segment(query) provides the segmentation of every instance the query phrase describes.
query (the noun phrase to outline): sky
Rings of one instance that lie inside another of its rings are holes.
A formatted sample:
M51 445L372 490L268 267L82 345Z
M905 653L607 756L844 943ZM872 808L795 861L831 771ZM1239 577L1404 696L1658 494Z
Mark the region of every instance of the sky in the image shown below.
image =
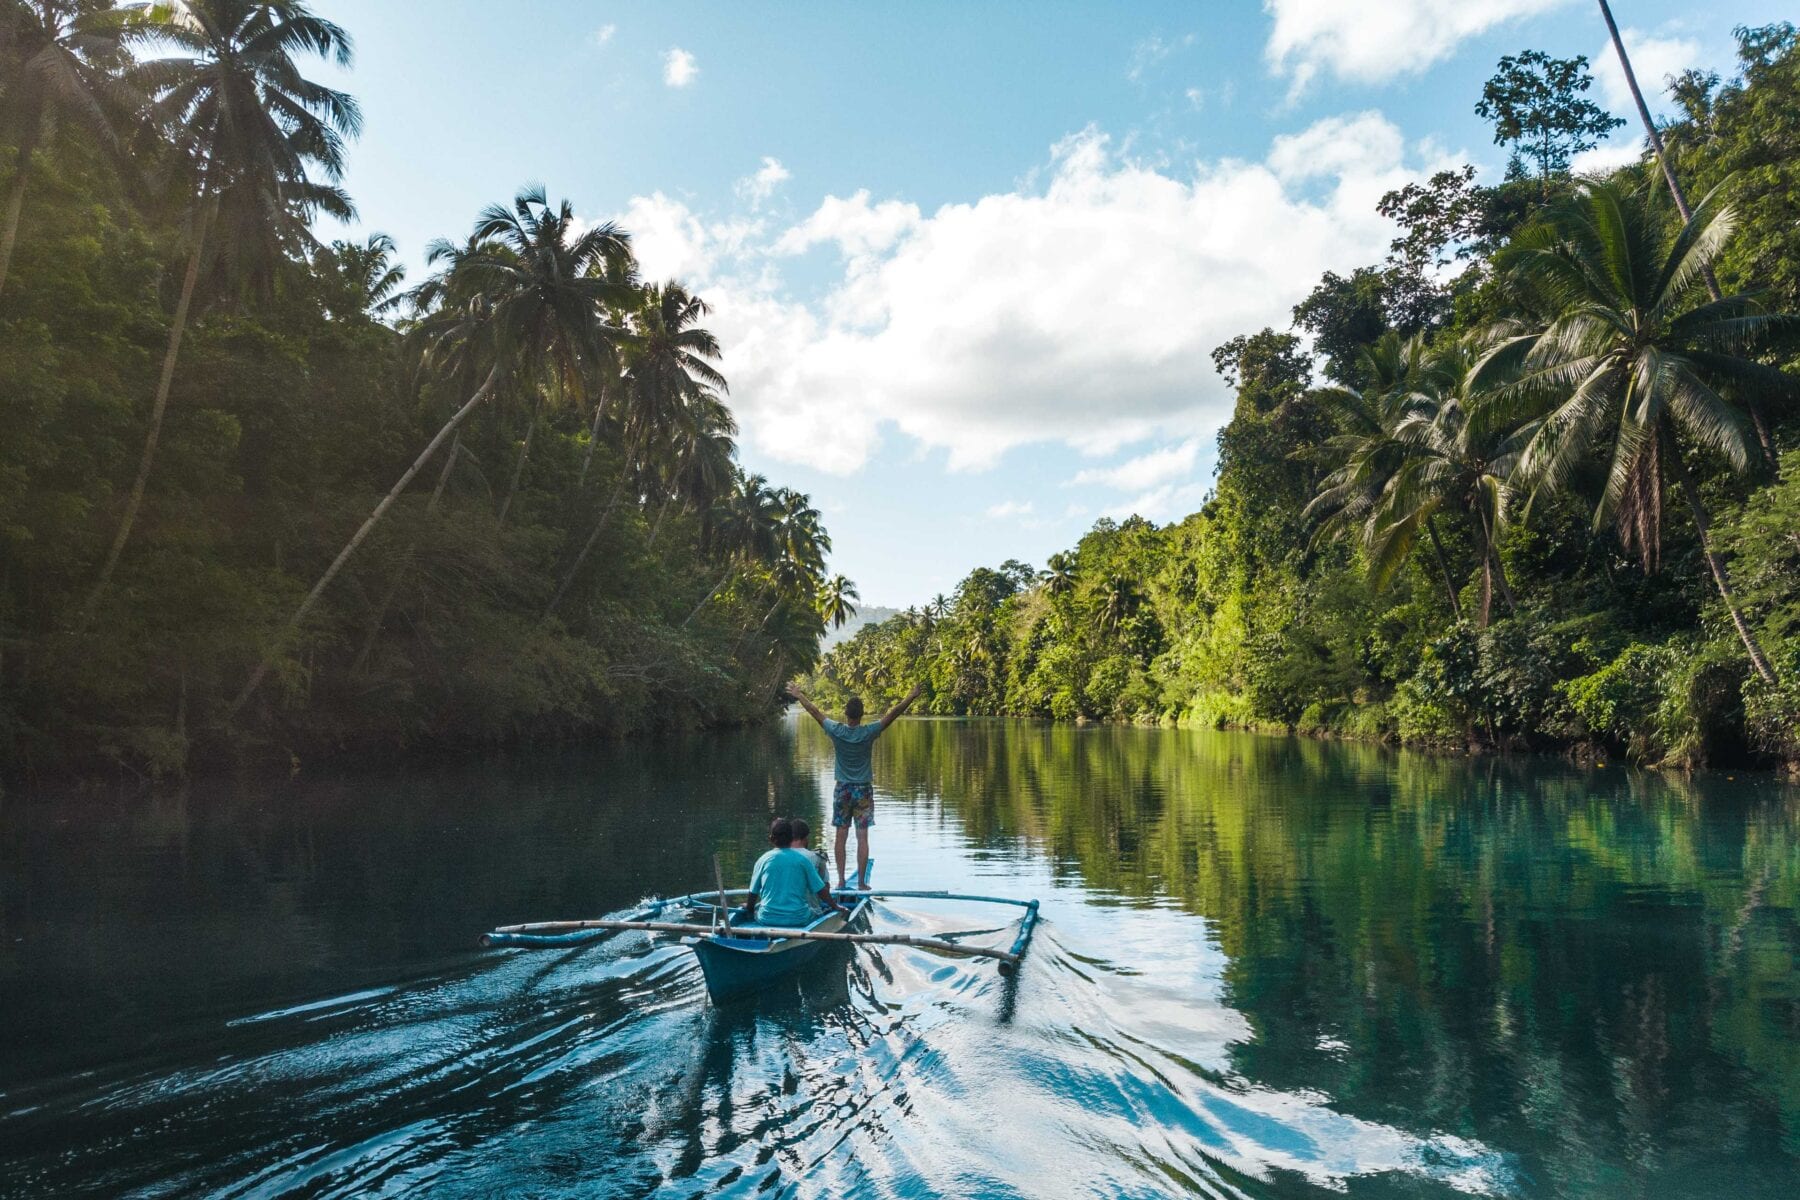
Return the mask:
M830 567L853 579L867 603L903 607L949 591L971 568L1016 558L1038 566L1104 516L1178 520L1205 500L1233 396L1209 360L1214 346L1269 325L1282 330L1321 274L1380 262L1395 231L1374 209L1384 191L1464 161L1496 180L1507 156L1472 109L1499 56L1531 47L1595 63L1594 99L1624 118L1633 114L1595 5L1587 0L1226 0L1130 3L600 3L571 0L313 0L355 40L355 64L310 72L357 95L366 121L345 173L360 219L321 237L391 233L416 280L430 239L466 236L478 210L536 182L591 222L613 221L630 233L645 277L681 280L711 303L746 468L812 495L835 542ZM1647 92L1689 65L1731 74L1733 29L1789 16L1768 0L1615 0L1613 7ZM1635 120L1577 167L1629 160L1640 147Z

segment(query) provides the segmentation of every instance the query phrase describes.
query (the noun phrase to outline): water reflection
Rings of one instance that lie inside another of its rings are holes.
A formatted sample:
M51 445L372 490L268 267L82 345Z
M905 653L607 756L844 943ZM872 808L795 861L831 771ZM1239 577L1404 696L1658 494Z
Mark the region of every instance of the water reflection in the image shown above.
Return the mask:
M1707 1193L1756 1191L1754 1162L1785 1195L1800 1145L1800 930L1794 918L1800 859L1793 792L1767 780L1698 779L1624 771L1578 772L1536 759L1460 760L1309 741L1199 732L931 724L885 747L890 776L930 782L978 845L1028 840L1063 870L1122 903L1172 903L1204 917L1224 956L1221 1000L1249 1023L1229 1054L1234 1071L1275 1088L1322 1091L1342 1110L1405 1128L1444 1131L1509 1148L1564 1189L1631 1191L1657 1181Z
M879 880L1043 898L1047 921L1020 977L915 951L858 949L749 1006L710 1007L687 952L634 934L562 954L473 954L472 934L500 921L602 912L708 880L714 852L741 877L771 812L822 812L827 748L812 727L268 787L216 785L152 801L37 797L0 811L0 1192L406 1193L924 1195L1406 1194L1786 1195L1800 1163L1795 798L1772 782L1581 772L1534 760L1456 761L1296 740L1154 730L1053 728L1002 722L903 722L877 745ZM992 913L896 899L877 923L949 930L992 926Z

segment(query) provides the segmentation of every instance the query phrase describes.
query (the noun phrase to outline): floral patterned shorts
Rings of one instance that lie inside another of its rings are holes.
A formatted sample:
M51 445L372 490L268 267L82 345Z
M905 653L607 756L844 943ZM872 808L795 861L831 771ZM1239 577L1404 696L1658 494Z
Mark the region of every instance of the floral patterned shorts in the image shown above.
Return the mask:
M843 828L854 824L859 829L867 829L874 824L873 793L872 784L838 782L835 787L832 820L833 827Z

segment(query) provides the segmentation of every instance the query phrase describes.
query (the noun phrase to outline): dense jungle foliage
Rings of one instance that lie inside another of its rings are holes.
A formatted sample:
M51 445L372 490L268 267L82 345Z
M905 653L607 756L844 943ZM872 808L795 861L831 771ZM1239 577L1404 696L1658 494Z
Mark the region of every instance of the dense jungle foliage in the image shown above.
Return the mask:
M1800 425L1793 401L1800 282L1800 43L1785 24L1738 31L1740 73L1731 81L1692 71L1668 83L1682 115L1660 129L1670 174L1684 190L1679 208L1656 155L1604 177L1572 177L1571 160L1620 122L1586 100L1587 64L1532 52L1504 59L1477 107L1515 154L1504 182L1482 187L1469 166L1387 194L1380 206L1401 228L1386 262L1323 279L1294 309L1294 331L1260 330L1219 347L1214 361L1238 397L1222 433L1215 490L1202 510L1172 525L1106 519L1038 571L1016 561L971 572L953 594L861 632L826 656L813 684L824 701L854 692L886 704L922 675L930 685L925 711L1278 727L1432 743L1586 748L1657 763L1800 762Z
M361 118L353 98L304 77L309 60L350 61L349 35L291 0L217 0L121 9L101 0L0 0L0 773L119 764L143 772L180 771L198 755L247 750L280 756L730 723L768 714L787 675L814 662L827 604L853 592L822 572L829 540L808 498L741 472L705 304L676 283L639 279L626 230L584 227L537 188L479 214L468 234L431 248L432 276L407 291L389 239L317 245L309 219L351 210L335 181Z

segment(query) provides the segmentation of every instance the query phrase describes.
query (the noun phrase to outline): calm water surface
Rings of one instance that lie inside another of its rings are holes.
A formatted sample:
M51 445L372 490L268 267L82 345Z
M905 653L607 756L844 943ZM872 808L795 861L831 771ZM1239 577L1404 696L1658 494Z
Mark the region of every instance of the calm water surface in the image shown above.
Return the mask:
M712 1007L688 950L635 933L574 950L477 952L474 936L498 922L613 913L709 883L714 853L741 880L772 814L825 812L827 746L811 726L332 779L207 785L157 797L10 795L0 807L0 1195L1072 1196L1780 1196L1800 1195L1800 793L1762 777L1678 779L1528 760L1462 762L1303 741L1198 732L903 721L878 744L877 883L1041 898L1046 918L1020 977L913 950L857 948L756 1003ZM879 905L876 925L936 932L994 929L997 911L927 900Z

